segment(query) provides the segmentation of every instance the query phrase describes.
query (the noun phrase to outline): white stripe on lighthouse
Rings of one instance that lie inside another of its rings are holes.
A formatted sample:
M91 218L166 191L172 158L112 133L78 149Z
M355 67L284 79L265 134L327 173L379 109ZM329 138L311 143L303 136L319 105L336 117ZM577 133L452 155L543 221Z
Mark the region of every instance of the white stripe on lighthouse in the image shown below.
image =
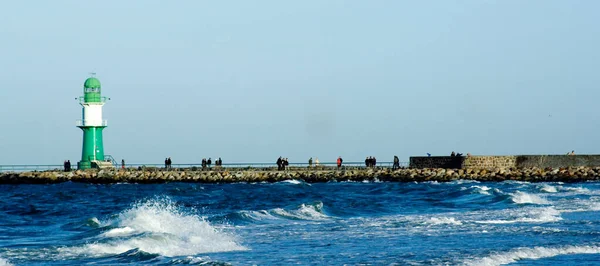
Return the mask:
M82 119L83 119L82 125L85 126L103 126L102 115L102 105L98 104L83 104L83 115Z

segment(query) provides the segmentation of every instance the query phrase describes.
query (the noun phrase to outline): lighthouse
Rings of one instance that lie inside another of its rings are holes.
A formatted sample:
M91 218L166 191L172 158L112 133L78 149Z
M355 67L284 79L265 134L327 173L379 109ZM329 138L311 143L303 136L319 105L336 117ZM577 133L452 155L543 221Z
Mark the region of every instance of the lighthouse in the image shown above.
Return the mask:
M77 120L76 124L83 132L83 136L82 155L81 160L78 164L78 169L99 168L106 165L103 144L103 131L107 125L107 121L103 119L102 110L107 98L101 96L101 82L95 77L93 72L92 76L85 80L83 88L84 95L78 98L79 102L82 107L82 120Z

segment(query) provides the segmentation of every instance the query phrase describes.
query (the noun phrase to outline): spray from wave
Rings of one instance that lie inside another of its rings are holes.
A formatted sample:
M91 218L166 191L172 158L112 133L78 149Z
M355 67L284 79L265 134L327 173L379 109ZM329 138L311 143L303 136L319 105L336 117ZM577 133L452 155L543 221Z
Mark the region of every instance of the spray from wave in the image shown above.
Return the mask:
M524 248L520 248L507 252L494 254L483 258L469 260L464 262L465 265L484 265L488 266L508 264L516 262L520 260L529 259L534 260L562 255L577 254L596 254L600 253L600 247L596 246L566 246L564 247L544 247Z
M144 252L166 256L181 256L207 253L246 250L246 248L236 243L235 237L219 230L197 215L189 214L179 208L167 198L162 198L139 203L119 214L117 218L107 223L112 224L111 229L99 235L96 242L79 247L63 248L59 250L62 254L72 255L103 256L109 254L119 254L136 249Z
M2 258L0 258L0 266L11 266L14 264L12 264L8 261Z

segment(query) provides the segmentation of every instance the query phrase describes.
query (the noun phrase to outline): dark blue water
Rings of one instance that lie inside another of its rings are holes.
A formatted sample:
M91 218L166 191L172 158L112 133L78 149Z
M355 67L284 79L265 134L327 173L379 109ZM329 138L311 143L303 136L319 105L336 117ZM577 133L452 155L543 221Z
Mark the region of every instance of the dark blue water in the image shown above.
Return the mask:
M0 265L154 264L159 265L194 264L207 265L290 265L394 264L403 265L496 265L510 263L521 265L563 265L600 264L600 183L524 183L518 182L484 183L462 181L447 183L332 183L310 184L295 182L241 184L197 184L181 183L146 185L132 184L97 185L93 184L66 183L50 185L0 185Z

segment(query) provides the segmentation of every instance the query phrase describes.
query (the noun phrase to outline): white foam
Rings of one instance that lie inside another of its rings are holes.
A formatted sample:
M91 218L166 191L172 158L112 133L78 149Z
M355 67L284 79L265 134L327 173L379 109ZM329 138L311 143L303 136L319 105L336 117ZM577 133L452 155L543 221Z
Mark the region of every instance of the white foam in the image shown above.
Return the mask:
M251 219L256 220L275 219L276 219L276 217L272 215L272 214L265 210L261 210L259 211L241 211L240 213L244 216L248 217Z
M113 237L126 236L132 234L136 230L130 227L123 227L121 228L115 228L108 231L102 234L102 236L107 237Z
M489 256L477 259L469 260L464 262L465 265L484 265L488 266L508 264L516 262L520 260L529 259L535 260L545 258L553 257L561 255L578 254L596 254L600 253L600 247L596 246L566 246L562 247L545 247L523 248L519 248L506 252L493 254Z
M462 222L458 220L457 220L453 217L431 217L428 223L434 225L448 225L446 224L455 225L462 225Z
M491 195L489 191L492 188L490 188L486 186L481 186L475 185L470 187L475 191L480 194L487 195Z
M103 256L109 254L119 254L136 248L145 252L167 256L190 256L204 253L246 250L246 248L238 244L233 236L218 230L202 218L198 216L186 213L180 210L168 199L160 199L140 203L119 214L117 219L113 221L119 228L113 229L101 235L102 239L98 242L85 245L80 247L60 248L60 252L66 255L72 255ZM138 233L128 238L111 238L117 236L124 236L134 232Z
M561 212L552 207L545 208L523 209L513 211L511 212L505 211L505 215L509 216L508 219L496 219L486 220L474 221L475 223L486 224L500 224L523 223L541 223L554 222L562 220L562 218L560 215Z
M312 205L301 204L299 208L295 210L289 211L280 208L272 209L274 213L281 216L286 217L304 220L324 220L330 217L322 213L323 203L319 201L319 203Z
M455 180L447 183L450 184L458 184L475 183L480 183L480 182L475 180L471 180L459 179L460 180Z
M298 180L294 179L289 179L291 180L285 180L280 182L282 183L297 184L302 184L302 182Z
M573 193L580 194L590 194L591 192L589 189L580 187L571 187L559 186L559 189L562 191L575 192Z
M514 192L516 193L511 193L509 194L511 199L514 203L521 204L549 204L549 202L545 199L539 196L519 191Z
M554 193L558 192L558 191L556 187L545 184L541 186L540 191L548 193Z
M12 264L8 261L2 258L0 258L0 266L11 266L14 264Z

